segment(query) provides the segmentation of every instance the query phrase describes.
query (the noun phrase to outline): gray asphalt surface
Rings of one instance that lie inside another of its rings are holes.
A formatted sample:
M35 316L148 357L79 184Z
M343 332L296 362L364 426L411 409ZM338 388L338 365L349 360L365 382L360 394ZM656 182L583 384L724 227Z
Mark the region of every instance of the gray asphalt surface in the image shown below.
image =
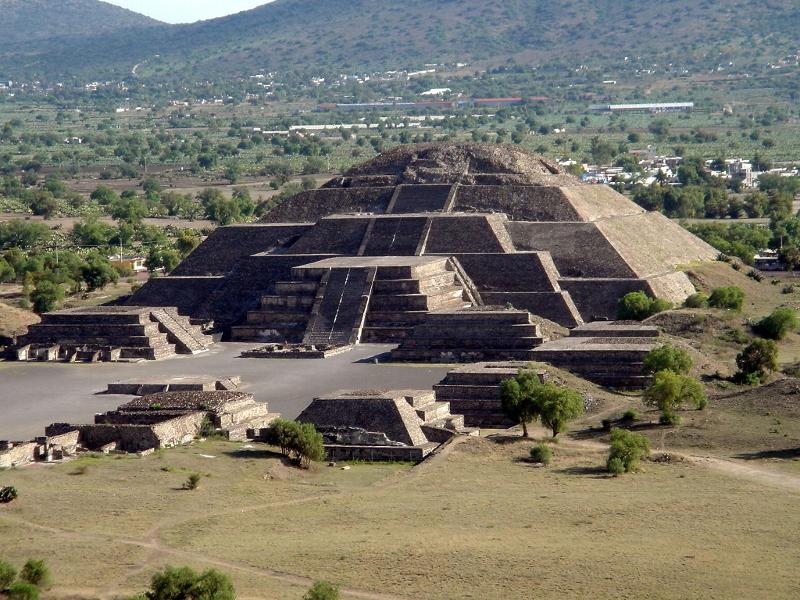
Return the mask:
M279 412L288 418L294 418L317 396L344 389L428 389L444 377L448 369L434 366L407 366L392 364L374 364L369 358L391 350L391 345L362 345L349 352L324 360L298 359L238 359L241 351L256 346L251 343L219 343L210 352L195 356L180 356L162 361L130 364L122 363L78 364L0 362L0 439L24 440L43 435L45 426L54 422L91 423L94 414L114 409L126 400L126 396L102 394L108 383L142 378L146 379L204 375L217 377L238 376L242 378L242 390L254 394L257 400L269 402L271 412Z

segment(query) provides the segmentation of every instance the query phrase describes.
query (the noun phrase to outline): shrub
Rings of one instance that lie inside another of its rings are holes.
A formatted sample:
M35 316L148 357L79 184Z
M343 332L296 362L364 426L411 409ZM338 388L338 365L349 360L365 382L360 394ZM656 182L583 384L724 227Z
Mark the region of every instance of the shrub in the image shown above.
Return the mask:
M184 484L184 488L188 490L194 490L198 489L200 481L202 477L199 473L191 473Z
M711 307L738 311L742 309L744 298L744 292L739 288L735 286L715 288L711 294L708 302Z
M217 436L218 432L211 419L208 415L205 415L200 425L197 436L203 438L208 438Z
M647 375L653 374L659 371L668 370L681 374L686 374L692 369L692 360L688 352L684 349L675 347L669 344L665 344L650 351L645 358L643 364L643 373Z
M763 281L764 277L760 272L754 269L751 269L747 274L748 277L755 280L755 281L759 282Z
M792 294L795 290L795 285L793 284L789 284L784 286L781 290L782 294Z
M790 332L798 328L798 321L796 312L789 308L778 308L769 315L763 318L756 326L756 331L763 337L774 340L781 340Z
M633 409L627 409L623 414L620 420L624 423L629 424L635 422L638 418L638 413Z
M33 584L22 582L18 582L8 587L8 589L4 592L4 596L9 600L39 600L39 589Z
M684 306L688 308L705 308L708 306L709 296L703 293L699 292L687 297L684 302Z
M18 497L18 493L15 487L10 486L0 488L0 504L9 503L16 499Z
M0 560L0 592L8 588L14 581L16 577L16 570L13 566L8 563L4 561Z
M676 409L687 403L692 404L696 409L701 410L708 404L707 396L701 383L695 379L684 375L678 374L668 370L655 373L653 384L644 393L645 402L662 410L663 423L676 424L675 413Z
M331 583L324 581L316 581L303 597L303 600L339 600L340 596L338 587Z
M157 573L152 577L150 589L144 596L149 600L183 600L189 598L197 600L235 600L235 592L232 582L228 576L214 569L208 570L199 575L189 567L167 567L163 572Z
M739 370L735 377L737 381L745 383L761 382L765 377L767 372L777 370L777 360L778 348L774 341L765 339L755 339L736 356L736 363Z
M670 309L673 306L668 302L662 299L652 298L642 291L635 291L627 294L621 298L618 304L618 318L622 320L635 320L640 321L660 312Z
M613 429L611 433L611 442L608 460L607 461L607 469L615 475L636 470L641 459L649 455L650 449L649 441L644 435L632 432L622 429Z
M534 462L546 465L550 464L552 457L552 450L547 444L540 443L530 449L530 459Z
M615 457L609 459L607 463L607 470L615 476L621 475L625 472L625 468L622 459Z
M40 559L30 559L25 564L20 572L19 577L21 581L40 587L48 587L51 582L51 578L50 573L45 561Z

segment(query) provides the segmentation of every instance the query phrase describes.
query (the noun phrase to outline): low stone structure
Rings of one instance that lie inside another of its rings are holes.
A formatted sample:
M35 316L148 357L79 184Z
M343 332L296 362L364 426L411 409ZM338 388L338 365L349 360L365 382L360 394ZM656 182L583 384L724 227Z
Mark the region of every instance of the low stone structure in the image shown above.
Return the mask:
M442 381L433 386L437 401L448 402L454 411L464 416L466 426L488 428L506 428L515 425L503 412L501 400L500 384L503 380L513 378L520 370L529 368L530 363L526 361L508 361L506 362L480 362L463 366L450 371ZM546 378L546 371L537 371L542 383Z
M65 430L61 433L37 438L33 441L21 442L0 441L0 469L18 467L37 461L49 462L54 460L58 460L77 454L79 431L73 428Z
M448 403L436 401L433 392L426 390L401 390L397 391L366 390L362 391L344 391L315 399L296 420L313 424L323 435L329 460L398 460L419 462L444 442L459 434L478 434L475 430L464 427L464 421L462 415L451 415Z
M533 352L534 360L545 362L564 369L602 386L624 389L641 389L649 385L652 378L643 374L643 362L646 355L658 345L658 328L635 322L599 322L588 324L573 330L569 336L543 344Z
M101 306L70 309L44 314L41 323L31 325L27 333L18 340L17 360L80 362L101 362L128 360L156 360L172 356L177 353L194 354L207 351L214 341L172 308L131 306Z
M349 351L353 349L353 345L338 346L332 345L280 344L268 344L253 349L242 351L241 358L290 359L320 359L329 358Z
M177 377L165 379L158 378L150 379L139 379L110 383L105 394L136 395L140 396L162 392L189 391L236 391L241 384L241 378L237 376L222 378L207 376L194 376L190 377Z
M77 430L79 444L88 450L114 449L125 452L137 452L179 445L191 441L200 433L203 423L208 419L214 427L231 440L248 440L248 432L265 427L279 415L269 413L267 403L257 403L251 394L233 391L183 391L179 392L162 392L138 397L120 406L117 410L96 415L94 424L79 425L53 424L46 429L47 435L57 435L69 430Z
M505 309L498 307L483 307L459 310L441 310L428 313L424 319L391 355L392 360L415 362L472 362L490 360L533 360L533 350L544 342L538 325L532 321L530 313L525 310Z

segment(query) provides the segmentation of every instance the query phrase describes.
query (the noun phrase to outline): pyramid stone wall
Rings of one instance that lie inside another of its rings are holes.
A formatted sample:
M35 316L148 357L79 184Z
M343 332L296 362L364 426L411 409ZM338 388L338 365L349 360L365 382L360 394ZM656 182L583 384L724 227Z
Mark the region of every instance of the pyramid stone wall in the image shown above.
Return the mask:
M222 275L231 271L242 258L260 252L264 252L276 247L283 247L292 243L302 234L312 227L312 224L287 223L289 224L269 225L258 224L246 225L235 225L218 228L173 271L172 275L185 276Z

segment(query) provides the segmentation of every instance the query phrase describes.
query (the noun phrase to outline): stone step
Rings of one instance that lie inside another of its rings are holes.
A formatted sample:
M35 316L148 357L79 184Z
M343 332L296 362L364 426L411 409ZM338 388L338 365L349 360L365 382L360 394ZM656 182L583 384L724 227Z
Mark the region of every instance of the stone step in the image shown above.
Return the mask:
M405 399L412 407L416 408L428 405L436 401L435 395L433 391L424 390L426 391L416 391L412 394L404 395Z
M279 281L275 283L275 288L277 293L283 295L306 295L315 296L319 285L318 281L308 281L300 280L298 281Z
M263 326L240 325L231 327L230 334L231 341L254 341L273 342L277 343L288 342L292 343L299 342L302 338L306 328L305 323L281 323L271 327Z
M448 401L456 399L461 399L465 400L470 399L483 400L487 399L500 400L501 396L499 385L457 385L442 383L433 386L437 400Z
M383 326L366 326L362 328L361 343L398 343L407 338L412 333L412 327L408 326L382 327Z
M448 402L439 402L435 401L421 406L415 407L415 411L420 418L426 423L439 419L442 419L450 414L450 406Z
M403 344L403 349L408 350L429 348L433 350L474 350L489 349L493 351L497 348L517 350L531 350L542 344L543 340L539 337L496 338L484 337L469 338L465 337L421 337L417 331L414 336L406 339Z
M309 312L284 310L282 311L264 311L256 310L247 312L246 325L295 324L304 324L308 322L310 316Z
M425 310L415 311L387 311L369 310L366 317L365 325L370 326L383 327L395 325L401 325L418 324L424 322L429 313Z
M315 299L315 295L265 295L261 297L261 306L263 310L274 310L284 308L296 308L300 307L310 309L314 305Z
M429 293L438 289L449 287L455 285L455 273L451 271L445 271L422 278L394 279L380 279L376 280L374 289L376 294L389 293Z
M461 433L460 429L464 428L464 416L460 414L455 415L449 414L445 416L428 422L427 424L435 427L439 427L452 430Z
M480 362L486 360L485 353L478 349L473 350L465 349L461 350L445 349L407 349L399 348L392 351L392 360L411 362L442 362L446 363L455 362ZM536 360L534 350L503 348L491 348L490 352L492 360L515 360L529 361Z
M436 295L416 294L377 294L372 296L370 303L370 309L379 311L434 310L445 307L459 307L464 304L462 288L451 287L440 291Z

